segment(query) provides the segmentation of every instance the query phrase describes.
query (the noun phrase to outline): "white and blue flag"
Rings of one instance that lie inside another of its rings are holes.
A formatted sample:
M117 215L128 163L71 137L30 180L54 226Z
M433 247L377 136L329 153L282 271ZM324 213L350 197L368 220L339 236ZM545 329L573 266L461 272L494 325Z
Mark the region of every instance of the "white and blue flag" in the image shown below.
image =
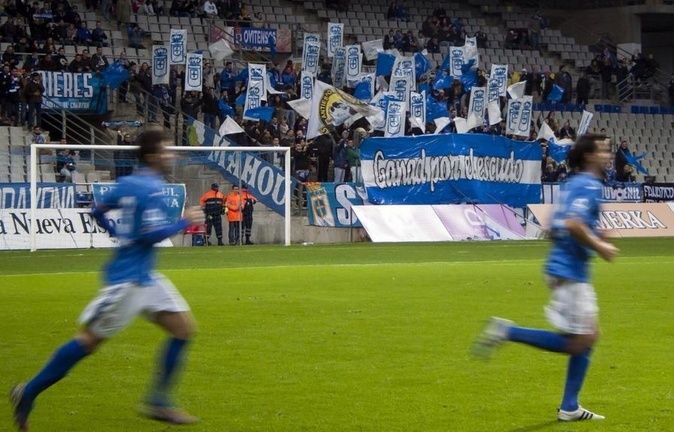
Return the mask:
M346 51L344 47L340 47L335 50L332 63L331 76L332 80L335 87L340 88L344 87L345 83L346 56Z
M343 46L344 24L342 23L335 23L329 22L327 30L327 56L331 58L333 57L337 49Z
M462 68L465 62L465 56L464 47L450 46L449 53L449 67L450 75L455 78L462 76Z
M347 85L351 86L354 82L358 80L361 72L362 56L359 45L349 45L345 47L346 56L346 60L345 75L347 81Z
M186 64L187 58L187 40L187 31L183 29L171 29L169 42L170 46L169 53L169 65L175 65L179 64L182 65Z
M266 100L266 88L265 84L266 72L266 65L260 64L248 63L248 85L245 100L243 118L246 120L259 121L259 118L247 116L246 113L250 110L254 110L262 106L262 102Z
M385 137L399 137L405 135L405 118L406 109L404 101L392 100L388 102L386 114Z
M316 42L320 43L320 34L316 33L306 33L305 31L303 39L303 43L306 44L306 42Z
M425 120L426 116L426 92L425 90L420 93L414 92L410 92L410 122L412 128L417 128L421 129L422 133L425 133L426 128L426 124Z
M169 84L169 68L168 49L163 45L153 45L152 50L152 85L161 84Z
M311 100L313 94L314 78L312 74L303 71L301 74L300 83L300 98L306 100Z
M509 100L506 124L506 134L529 137L531 124L533 103L532 96L522 96L521 98Z
M187 64L185 74L185 82L184 91L195 91L200 92L202 91L203 73L203 55L200 53L187 53Z
M304 44L303 51L302 72L305 72L315 77L319 72L320 66L319 60L320 56L320 42L310 41L305 41Z
M578 136L582 135L586 133L593 117L593 113L588 111L584 110L578 127L578 131L577 132Z
M484 125L484 116L487 99L486 101L487 92L485 87L472 87L470 97L467 120L467 123L469 130Z
M361 43L362 49L366 60L371 61L376 60L379 52L384 52L383 45L383 39L376 39L378 40L364 41Z
M490 77L490 81L494 81L494 85L497 86L498 92L498 96L506 96L508 75L508 65L502 65L492 64L491 69Z
M409 99L409 93L416 88L415 75L415 62L414 57L397 56L392 69L389 88L389 91L394 92L396 96L396 99L407 102Z

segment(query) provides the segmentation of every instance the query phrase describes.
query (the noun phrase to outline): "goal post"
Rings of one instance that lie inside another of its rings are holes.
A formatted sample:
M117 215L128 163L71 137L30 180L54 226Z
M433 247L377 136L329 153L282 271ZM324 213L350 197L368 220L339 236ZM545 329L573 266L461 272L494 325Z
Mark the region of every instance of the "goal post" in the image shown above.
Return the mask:
M283 183L284 187L282 212L283 216L283 242L285 246L291 245L291 198L293 193L292 189L291 166L291 147L257 146L170 146L166 148L179 154L184 153L203 152L207 154L214 152L238 152L238 174L242 175L242 154L260 153L283 154ZM30 236L30 248L31 252L37 251L37 235L38 229L37 224L38 208L38 166L40 150L53 150L57 151L66 150L87 150L122 151L137 150L139 146L131 145L90 145L68 144L31 144L30 149L30 208L29 212L30 220L29 228ZM239 184L242 181L239 176Z

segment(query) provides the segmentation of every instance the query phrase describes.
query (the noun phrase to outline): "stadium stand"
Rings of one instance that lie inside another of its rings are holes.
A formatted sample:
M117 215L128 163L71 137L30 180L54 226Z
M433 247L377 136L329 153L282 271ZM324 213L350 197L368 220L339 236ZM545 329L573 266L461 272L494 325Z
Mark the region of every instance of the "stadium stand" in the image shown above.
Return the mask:
M643 164L661 181L673 181L671 140L673 113L669 108L654 105L658 100L644 100L642 105L624 106L620 89L603 90L601 76L592 69L606 63L611 65L611 73L617 75L621 66L615 62L613 50L578 43L575 38L564 35L561 29L551 27L544 15L536 10L502 5L498 2L486 0L443 4L441 12L432 1L402 2L403 8L400 14L390 13L391 2L384 0L368 0L349 4L348 8L340 7L341 3L317 1L252 0L243 7L220 8L218 19L207 18L201 9L194 7L189 14L177 6L180 2L153 2L153 14L143 7L130 14L128 32L124 23L116 24L100 11L79 12L88 29L94 27L98 21L102 22L109 45L101 48L111 62L124 54L126 63L151 64L150 45L168 40L171 29L180 28L188 30L187 51L201 50L206 58L211 57L208 48L211 23L221 27L236 25L292 29L296 60L304 31L324 34L327 21L337 21L345 24L345 43L385 38L392 28L411 33L419 47L425 47L430 37L423 34L425 22L432 16L446 17L462 40L463 34L479 36L480 68L488 71L491 64L509 64L511 79L517 81L522 69L552 80L562 69L570 76L571 86L567 88L562 103L548 103L538 94L534 109L541 115L554 110L559 119L558 126L568 119L575 128L582 111L575 101L576 85L583 71L587 71L591 90L589 105L596 112L593 129L605 128L615 139L626 138L634 150L648 152ZM148 88L146 93L140 92L136 97L137 115L148 115L152 113L151 105L160 105L154 98L154 89ZM427 54L434 67L440 64L450 44L440 42L440 51ZM64 50L68 58L87 49L93 50L93 45L65 45ZM181 124L185 111L178 110L177 114L167 111L165 125ZM261 141L263 130L242 122L251 140ZM181 91L173 88L172 105L183 106ZM197 99L196 119L203 119L203 100ZM628 59L630 76L634 76L636 59ZM9 146L0 150L0 157L11 154ZM305 128L307 122L289 126L295 130ZM274 61L282 64L286 57L276 54ZM374 65L364 63L364 70L373 70ZM270 61L263 56L258 56L255 61ZM246 64L243 58L238 61L239 68ZM285 136L278 136L282 143L288 143ZM10 44L4 41L1 47L4 51ZM276 114L286 113L279 105ZM116 102L126 98L117 93ZM7 176L12 173L7 163ZM216 74L222 66L216 65ZM4 173L0 164L0 176Z

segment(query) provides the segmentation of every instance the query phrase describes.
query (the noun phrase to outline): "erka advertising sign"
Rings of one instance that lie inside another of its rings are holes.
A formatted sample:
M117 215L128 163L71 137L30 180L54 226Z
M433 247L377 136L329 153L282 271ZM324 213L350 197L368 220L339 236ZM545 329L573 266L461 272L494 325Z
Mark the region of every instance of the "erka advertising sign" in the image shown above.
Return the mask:
M669 205L662 203L607 203L602 206L600 213L600 228L606 232L607 236L616 238L625 237L665 237L674 236L674 209ZM551 217L555 207L549 204L533 204L528 206L530 210L544 229L548 229Z

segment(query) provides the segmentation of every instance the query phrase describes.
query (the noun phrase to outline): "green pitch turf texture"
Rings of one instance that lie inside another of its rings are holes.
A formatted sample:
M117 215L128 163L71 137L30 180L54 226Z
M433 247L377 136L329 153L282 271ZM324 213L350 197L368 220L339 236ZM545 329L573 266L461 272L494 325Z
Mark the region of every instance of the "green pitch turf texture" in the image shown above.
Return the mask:
M555 420L565 375L566 357L512 344L505 346L490 363L471 359L468 348L490 314L508 317L521 324L549 328L541 310L549 297L540 270L549 245L544 242L510 242L396 245L357 245L174 249L161 251L160 269L174 282L190 304L200 327L177 396L186 409L202 418L201 424L185 430L204 431L621 431L674 431L674 239L619 240L622 255L613 265L597 261L594 273L601 311L602 336L594 355L581 402L607 417L605 423L559 424ZM108 250L0 253L0 387L6 389L36 372L56 348L74 333L78 314L99 289L99 267L109 254ZM162 333L140 318L135 323L74 369L69 376L41 396L31 421L33 431L165 431L170 427L137 416L136 407L147 387ZM0 430L11 430L9 402L0 412Z

